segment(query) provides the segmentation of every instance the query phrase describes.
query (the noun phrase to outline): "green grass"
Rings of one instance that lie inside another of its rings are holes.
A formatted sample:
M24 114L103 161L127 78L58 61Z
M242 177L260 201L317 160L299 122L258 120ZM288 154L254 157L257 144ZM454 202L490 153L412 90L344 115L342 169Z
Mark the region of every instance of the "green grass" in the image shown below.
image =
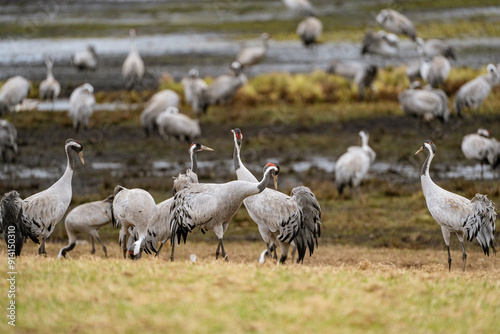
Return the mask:
M500 324L500 303L494 291L500 289L500 271L494 267L495 260L490 258L478 265L478 253L470 252L470 260L476 262L475 266L463 275L458 268L449 273L440 260L445 260L445 252L372 250L360 247L352 248L329 246L320 248L322 255L315 264L293 265L276 266L270 263L258 265L255 258L248 261L246 253L257 254L262 245L254 243L229 243L228 247L234 256L232 262L215 261L203 253L214 244L190 244L180 248L189 248L174 262L149 258L136 262L116 258L118 251L108 259L96 256L74 254L84 245L77 246L70 259L60 261L54 258L39 258L32 247L27 250L27 255L17 259L16 303L17 307L16 333L117 333L150 332L231 333L262 333L266 332L291 333L319 332L360 333L495 332ZM1 333L15 333L3 320L0 324ZM193 264L186 260L190 251L198 255L197 263ZM405 260L418 261L418 266L404 266ZM0 287L4 292L7 288L6 280L2 280ZM7 295L2 293L1 304L5 305Z

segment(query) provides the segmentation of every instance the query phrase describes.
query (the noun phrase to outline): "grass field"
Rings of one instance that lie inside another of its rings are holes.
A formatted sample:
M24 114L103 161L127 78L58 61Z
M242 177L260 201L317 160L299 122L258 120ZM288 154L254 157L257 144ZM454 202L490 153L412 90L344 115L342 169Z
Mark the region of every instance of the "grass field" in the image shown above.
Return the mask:
M16 291L17 315L15 331L3 321L0 325L1 333L131 333L135 332L230 333L266 332L289 333L319 332L362 333L496 332L500 323L500 301L496 292L500 290L500 272L496 258L485 258L477 249L469 251L469 264L467 273L460 272L460 252L451 253L456 262L450 274L445 267L446 255L444 250L417 250L377 249L354 246L321 245L314 257L306 259L304 265L290 264L276 267L273 263L258 264L256 258L262 249L262 244L255 242L227 242L231 262L217 261L213 258L214 242L197 242L178 247L176 261L148 258L135 262L121 259L119 246L108 246L109 258L104 258L99 248L95 256L89 255L90 245L78 245L65 261L61 261L52 256L45 258L38 257L31 243L22 257L16 260L17 272ZM46 251L53 255L63 245L50 243ZM188 260L190 253L198 255L195 264ZM2 280L0 290L7 291L6 280Z

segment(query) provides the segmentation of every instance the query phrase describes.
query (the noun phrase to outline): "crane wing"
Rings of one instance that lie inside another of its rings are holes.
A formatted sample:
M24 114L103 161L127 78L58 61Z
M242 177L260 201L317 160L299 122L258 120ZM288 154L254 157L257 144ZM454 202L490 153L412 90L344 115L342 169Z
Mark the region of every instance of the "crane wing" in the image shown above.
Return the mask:
M313 255L315 243L318 247L318 237L320 237L321 231L321 208L315 196L309 188L304 186L300 186L292 189L291 195L302 211L302 227L295 239L298 249L299 249L298 245L302 244L305 250L306 245L309 248L310 256ZM299 259L303 259L303 256L301 257L299 252Z

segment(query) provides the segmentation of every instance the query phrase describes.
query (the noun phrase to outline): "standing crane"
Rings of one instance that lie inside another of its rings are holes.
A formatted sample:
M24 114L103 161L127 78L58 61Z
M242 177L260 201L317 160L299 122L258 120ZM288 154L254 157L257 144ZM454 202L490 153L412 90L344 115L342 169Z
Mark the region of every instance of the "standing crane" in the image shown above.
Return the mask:
M202 112L206 112L207 104L208 106L207 95L207 90L208 86L204 80L200 78L198 70L193 68L189 71L188 76L182 79L181 83L183 87L185 100L187 103L191 105L191 108L198 117Z
M399 39L397 35L381 30L375 33L371 31L366 32L362 42L362 48L361 53L362 55L369 54L375 54L383 56L399 56Z
M30 89L30 82L25 78L21 76L15 76L10 78L4 83L0 89L0 118L5 113L15 113L15 109L16 105L20 104L28 96Z
M136 44L136 39L137 37L136 30L132 28L129 30L130 38L130 49L129 53L122 66L122 74L125 81L125 85L127 89L131 89L135 86L140 84L142 80L144 75L145 69L144 63L138 51Z
M444 240L447 247L449 269L451 272L451 259L449 243L451 233L455 233L461 244L463 252L462 260L463 260L462 270L465 271L467 256L463 240L464 236L469 242L475 238L481 246L485 255L489 255L490 247L496 254L495 245L495 221L497 215L495 211L494 203L489 200L486 195L476 194L472 200L466 198L448 191L440 187L433 182L429 173L431 162L436 153L436 147L432 141L427 140L415 155L423 151L427 151L428 155L423 165L421 172L421 181L424 197L431 215L441 227Z
M500 143L495 139L490 137L489 131L484 129L478 129L477 133L469 134L463 137L461 148L464 155L467 159L480 161L481 167L481 179L483 179L483 174L484 164L489 164L492 168L496 168L500 163Z
M67 139L65 143L65 148L67 159L67 164L65 172L59 180L50 187L43 191L30 196L23 200L19 199L19 195L16 191L11 201L22 201L22 211L18 212L15 215L4 213L5 209L1 208L4 216L3 224L6 225L20 224L21 222L31 230L29 237L35 236L43 240L39 248L38 253L46 256L45 241L52 233L57 223L62 219L68 208L72 197L72 189L71 182L75 165L74 159L77 154L84 165L83 152L82 154L83 147L81 143L73 139Z
M362 145L360 146L353 146L349 147L347 152L345 153L337 160L335 168L335 181L340 197L342 194L344 187L348 185L355 188L359 191L359 187L366 175L370 166L373 162L375 160L376 154L368 145L369 135L364 131L360 131L359 136L361 137Z
M220 253L228 262L228 258L223 245L223 235L227 229L229 223L241 205L244 199L248 197L259 193L263 191L272 177L276 187L279 170L278 164L273 163L267 163L264 167L264 172L262 181L258 183L243 181L233 181L221 184L208 184L192 183L186 188L176 193L172 204L170 214L171 238L172 246L171 259L173 262L174 256L175 243L180 244L181 238L186 242L187 234L197 227L203 230L214 230L218 240L218 245L216 251L216 259L218 259Z
M467 82L459 88L455 96L454 106L458 116L460 117L463 109L468 108L477 110L488 96L492 88L500 83L500 74L496 66L490 63L487 67L488 73Z
M73 121L73 125L74 129L78 132L81 126L86 130L88 126L88 121L93 113L93 109L95 102L95 98L93 94L94 89L93 86L88 83L85 83L74 90L70 96L70 108L68 113L70 117Z
M276 255L276 248L279 244L281 251L281 255L278 264L286 262L290 245L298 250L297 262L303 261L307 247L309 247L309 254L313 254L315 244L317 248L321 230L321 208L316 198L310 189L303 186L292 188L291 196L269 188L264 189L260 194L248 197L243 202L250 216L258 226L260 234L267 246L266 252L270 257L272 252ZM252 173L242 163L240 154L243 136L241 130L237 128L232 130L235 144L233 159L235 169L238 180L256 183L259 182Z
M163 246L171 237L170 222L170 210L173 199L172 197L156 205L158 206L155 214L148 223L147 236L145 240L145 247L146 251L152 251L156 253L155 257L158 257ZM187 188L190 183L198 183L197 168L197 153L203 151L213 151L213 149L196 142L193 142L188 150L191 161L191 168L186 170L186 174L179 174L179 176L174 179L173 188L173 196L182 189ZM134 246L134 254L139 251L140 247L144 247L141 240L136 242ZM158 242L160 242L160 246L157 251L156 249Z
M448 105L448 99L446 93L439 89L414 89L420 87L420 82L416 81L410 85L409 89L400 93L398 97L403 112L407 115L416 117L426 121L430 121L435 118L445 122L449 121L450 111Z
M371 88L372 85L376 77L378 69L376 65L358 61L350 60L333 60L330 64L327 70L328 73L335 74L354 82L356 84L358 91L358 100L360 101L364 100L365 93L365 88Z
M39 96L41 99L55 101L60 93L61 87L59 82L55 78L52 71L53 65L52 58L48 57L44 60L47 68L47 77L40 83L39 88Z
M322 33L323 29L323 24L319 19L312 15L311 15L306 18L300 22L297 28L297 33L306 48L312 47L313 45L317 43Z

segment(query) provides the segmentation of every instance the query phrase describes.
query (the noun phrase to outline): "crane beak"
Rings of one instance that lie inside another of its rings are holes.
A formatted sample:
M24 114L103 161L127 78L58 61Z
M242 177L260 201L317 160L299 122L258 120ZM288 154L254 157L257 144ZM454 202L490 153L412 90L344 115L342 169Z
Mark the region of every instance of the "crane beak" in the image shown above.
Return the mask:
M79 152L78 155L82 163L82 165L85 165L84 161L83 154L82 152Z
M212 151L214 151L214 149L208 147L203 145L201 145L201 150Z
M277 190L278 175L273 175L273 178L275 190Z
M414 154L416 155L423 151L424 149L424 147L422 147Z

